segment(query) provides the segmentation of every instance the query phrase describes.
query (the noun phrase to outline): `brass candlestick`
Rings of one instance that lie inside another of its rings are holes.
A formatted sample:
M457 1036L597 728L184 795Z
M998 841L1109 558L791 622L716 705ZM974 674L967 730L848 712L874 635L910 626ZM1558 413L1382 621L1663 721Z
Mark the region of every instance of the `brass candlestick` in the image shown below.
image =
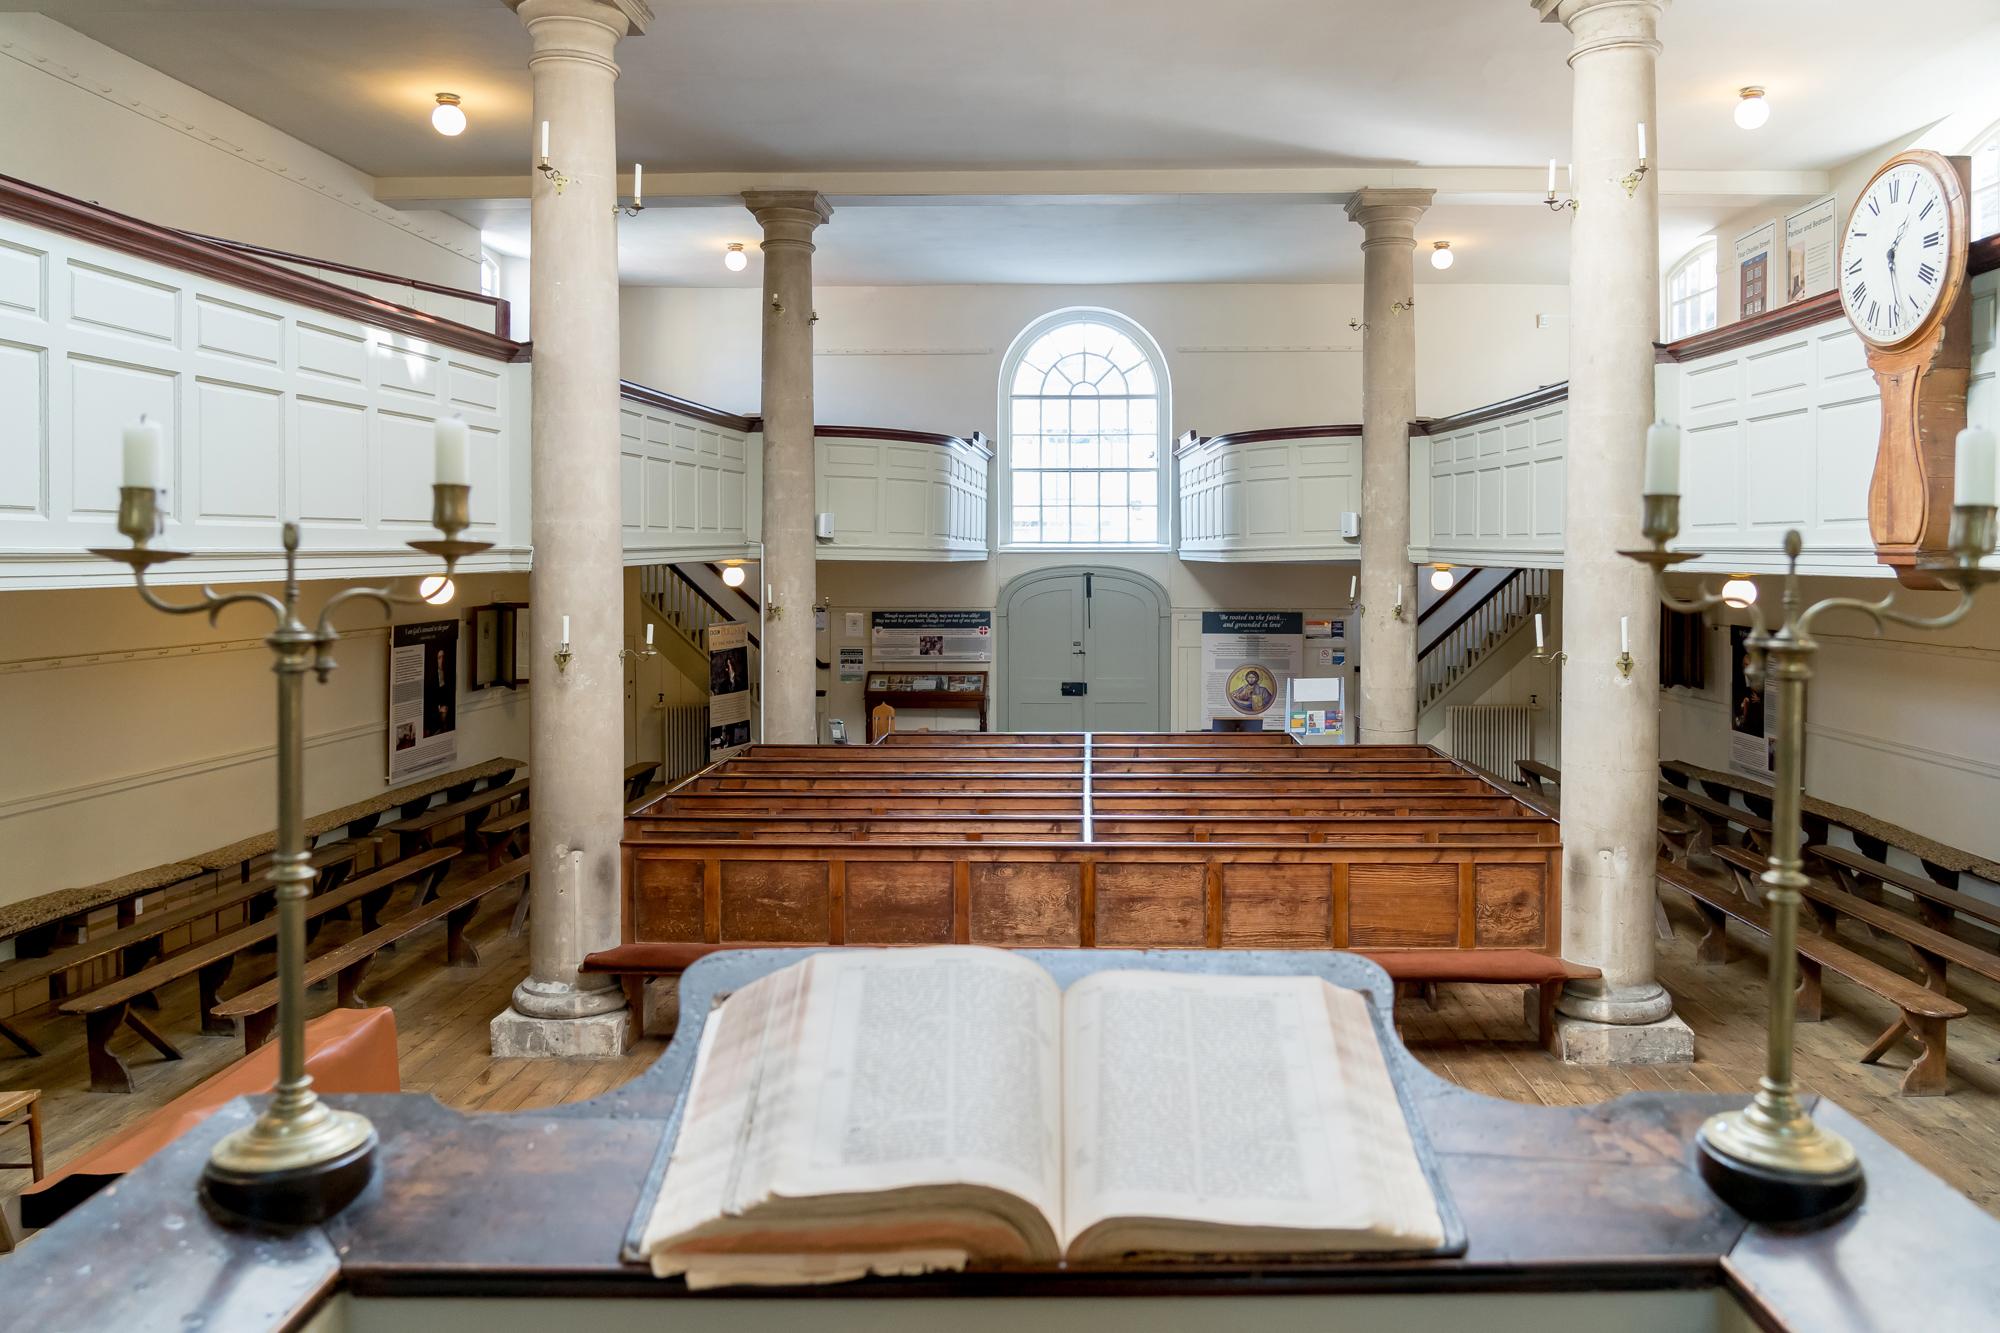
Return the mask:
M372 1173L376 1134L366 1117L332 1108L318 1100L304 1066L304 905L315 875L308 862L303 813L303 681L310 670L324 683L335 665L330 651L338 636L331 623L335 610L352 599L372 600L385 611L424 600L370 588L349 588L329 597L312 629L298 614L297 523L282 525L285 572L282 598L261 592L218 593L204 586L199 600L181 604L162 600L146 582L148 570L190 554L149 545L164 527L156 489L121 487L118 530L133 543L129 548L94 548L91 553L128 564L144 602L168 614L207 613L213 624L222 610L237 603L260 605L272 613L276 627L267 638L279 682L277 722L278 810L275 852L266 879L274 886L278 915L280 1073L273 1095L255 1122L226 1136L214 1147L204 1173L201 1192L214 1207L236 1220L269 1226L298 1226L317 1222L340 1210L366 1185ZM442 556L448 576L462 557L487 549L491 544L457 539L470 522L468 485L434 485L434 521L444 540L410 542L411 547Z
M1953 510L1949 554L1919 565L1959 591L1959 604L1941 616L1921 617L1893 610L1898 591L1876 601L1835 596L1802 608L1796 567L1803 543L1797 530L1786 533L1781 622L1768 629L1761 603L1753 611L1755 627L1747 639L1750 671L1761 671L1767 661L1777 681L1778 711L1769 866L1760 878L1770 916L1769 1003L1766 1070L1748 1107L1708 1118L1696 1136L1700 1170L1718 1195L1751 1220L1796 1226L1825 1224L1843 1215L1862 1198L1863 1170L1850 1143L1814 1123L1795 1093L1793 1082L1797 919L1804 884L1800 851L1805 703L1816 648L1809 627L1822 615L1847 610L1871 618L1878 633L1888 621L1925 630L1947 628L1967 616L1978 587L2000 576L2000 571L1982 568L1979 561L1995 549L1995 507L1962 505ZM1661 602L1677 611L1699 613L1722 605L1743 605L1703 586L1693 599L1676 598L1665 586L1668 569L1695 555L1666 550L1678 530L1679 495L1650 493L1644 497L1644 534L1652 546L1620 553L1653 568Z

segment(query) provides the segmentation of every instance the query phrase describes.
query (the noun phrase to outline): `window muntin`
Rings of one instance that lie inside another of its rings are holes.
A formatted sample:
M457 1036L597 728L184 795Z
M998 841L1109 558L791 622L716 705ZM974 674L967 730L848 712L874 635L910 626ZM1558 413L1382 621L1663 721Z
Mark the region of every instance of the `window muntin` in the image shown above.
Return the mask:
M1673 341L1717 327L1717 249L1712 240L1691 253L1672 269L1668 276L1667 341Z

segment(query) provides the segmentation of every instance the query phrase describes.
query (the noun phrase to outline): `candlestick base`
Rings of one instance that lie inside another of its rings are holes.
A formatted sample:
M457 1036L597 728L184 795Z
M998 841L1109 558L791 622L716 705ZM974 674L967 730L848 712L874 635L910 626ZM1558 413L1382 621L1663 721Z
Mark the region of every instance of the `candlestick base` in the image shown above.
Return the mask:
M440 557L445 563L447 574L455 572L457 563L462 559L492 549L493 543L450 539L442 540L431 539L427 540L414 540L407 543L411 548Z
M1718 1197L1752 1222L1790 1230L1807 1230L1829 1225L1850 1213L1865 1197L1865 1178L1859 1162L1849 1157L1845 1165L1829 1171L1787 1170L1756 1163L1731 1155L1716 1140L1716 1121L1732 1118L1719 1115L1703 1126L1696 1139L1695 1160L1703 1180Z
M226 1221L257 1228L288 1229L315 1224L339 1212L367 1186L373 1174L379 1137L366 1119L352 1112L328 1111L309 1144L287 1143L261 1122L232 1133L218 1144L202 1175L201 1196ZM303 1156L316 1156L317 1160L297 1160Z

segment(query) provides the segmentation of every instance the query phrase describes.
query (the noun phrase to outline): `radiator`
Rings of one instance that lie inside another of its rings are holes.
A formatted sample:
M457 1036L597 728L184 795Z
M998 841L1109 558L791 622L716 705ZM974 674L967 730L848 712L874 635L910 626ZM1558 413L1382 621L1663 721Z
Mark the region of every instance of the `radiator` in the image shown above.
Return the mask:
M1517 760L1533 758L1533 709L1522 705L1464 705L1449 707L1447 711L1451 756L1478 766L1509 782L1518 781Z
M704 703L674 705L664 710L662 720L662 780L670 786L697 772L707 764L708 706Z

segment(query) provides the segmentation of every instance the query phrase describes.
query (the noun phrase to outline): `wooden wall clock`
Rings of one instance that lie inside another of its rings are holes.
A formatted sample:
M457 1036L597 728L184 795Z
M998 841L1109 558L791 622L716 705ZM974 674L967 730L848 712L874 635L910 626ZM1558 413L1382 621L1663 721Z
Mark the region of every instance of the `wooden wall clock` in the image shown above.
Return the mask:
M1957 433L1964 427L1971 351L1970 302L1965 297L1969 224L1968 197L1969 160L1913 149L1890 158L1866 184L1849 215L1837 263L1842 306L1864 345L1880 391L1881 423L1877 457L1869 494L1869 525L1879 558L1910 586L1935 587L1937 582L1914 568L1921 555L1941 551L1947 543Z

